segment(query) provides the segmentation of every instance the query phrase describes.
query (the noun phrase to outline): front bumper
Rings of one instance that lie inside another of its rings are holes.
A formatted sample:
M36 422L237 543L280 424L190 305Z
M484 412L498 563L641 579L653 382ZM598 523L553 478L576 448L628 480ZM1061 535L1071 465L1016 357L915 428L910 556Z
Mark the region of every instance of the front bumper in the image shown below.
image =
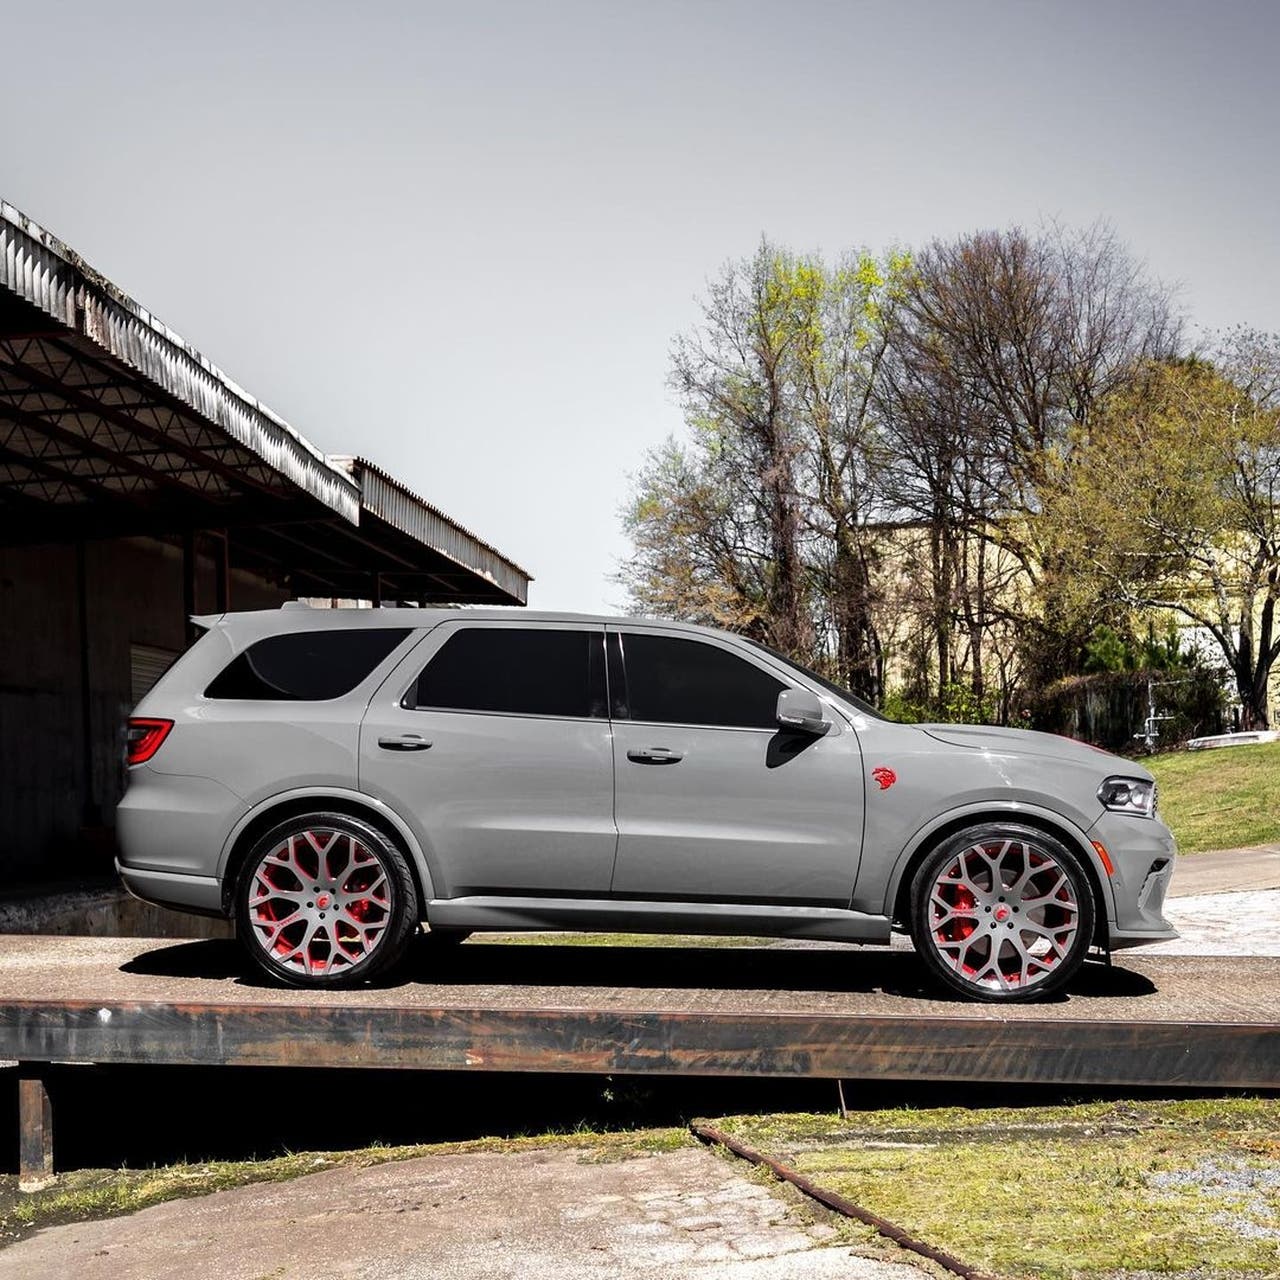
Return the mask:
M1107 850L1114 869L1110 882L1114 903L1114 916L1108 922L1110 948L1114 950L1177 939L1177 931L1163 915L1163 906L1176 862L1176 843L1168 827L1158 818L1146 818L1108 812L1088 830L1088 838L1103 845Z

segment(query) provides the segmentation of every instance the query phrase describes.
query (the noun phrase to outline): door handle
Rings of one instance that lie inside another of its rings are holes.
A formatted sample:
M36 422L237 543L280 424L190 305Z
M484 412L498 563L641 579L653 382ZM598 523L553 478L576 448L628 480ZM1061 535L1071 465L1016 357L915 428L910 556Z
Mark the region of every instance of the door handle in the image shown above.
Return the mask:
M652 764L674 764L680 762L683 758L683 753L674 751L664 747L656 747L644 749L632 749L627 751L628 759L637 763Z
M378 746L386 750L406 752L427 750L432 746L432 742L414 734L407 734L396 736L384 736L378 738Z

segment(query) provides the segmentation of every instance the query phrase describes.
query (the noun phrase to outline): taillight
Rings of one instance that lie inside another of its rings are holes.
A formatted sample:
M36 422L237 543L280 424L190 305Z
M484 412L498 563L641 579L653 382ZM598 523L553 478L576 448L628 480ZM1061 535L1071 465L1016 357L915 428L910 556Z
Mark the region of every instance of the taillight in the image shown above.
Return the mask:
M154 756L166 738L173 726L173 721L169 719L129 718L126 738L127 748L127 764L131 766L147 762Z

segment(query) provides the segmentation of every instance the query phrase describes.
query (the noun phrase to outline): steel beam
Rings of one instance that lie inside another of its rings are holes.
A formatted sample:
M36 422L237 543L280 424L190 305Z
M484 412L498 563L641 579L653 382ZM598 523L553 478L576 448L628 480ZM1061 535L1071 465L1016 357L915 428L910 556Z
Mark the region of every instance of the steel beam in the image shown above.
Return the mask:
M104 403L92 394L81 394L80 384L71 384L34 367L15 349L11 360L0 357L0 366L35 390L58 396L73 411L87 412L150 443L157 451L178 454L195 468L217 475L236 488L279 496L282 489L225 462L213 451L192 445L166 430L142 422L131 416L126 405L115 406ZM38 341L55 349L58 357L82 368L94 368L108 378L104 391L120 385L138 386L136 378L107 367L99 360L79 348L50 338L43 338ZM217 434L220 428L210 426L175 399L170 410L182 429ZM229 452L253 453L231 438L216 447L216 453ZM269 464L256 458L252 468L270 470Z
M1001 1020L963 1016L870 1016L640 1011L296 1004L133 1003L10 1000L0 1004L0 1058L101 1063L707 1075L1194 1088L1280 1088L1280 1024L1060 1019L1049 1009L1044 1017Z

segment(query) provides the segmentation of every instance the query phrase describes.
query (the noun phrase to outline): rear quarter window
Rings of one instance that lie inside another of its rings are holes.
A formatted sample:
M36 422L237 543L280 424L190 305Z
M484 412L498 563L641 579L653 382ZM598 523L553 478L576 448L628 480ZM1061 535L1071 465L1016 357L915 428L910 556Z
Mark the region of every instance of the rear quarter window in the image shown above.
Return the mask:
M254 643L232 660L206 688L204 697L223 700L318 701L340 698L358 686L409 634L407 627L294 632L268 637Z

